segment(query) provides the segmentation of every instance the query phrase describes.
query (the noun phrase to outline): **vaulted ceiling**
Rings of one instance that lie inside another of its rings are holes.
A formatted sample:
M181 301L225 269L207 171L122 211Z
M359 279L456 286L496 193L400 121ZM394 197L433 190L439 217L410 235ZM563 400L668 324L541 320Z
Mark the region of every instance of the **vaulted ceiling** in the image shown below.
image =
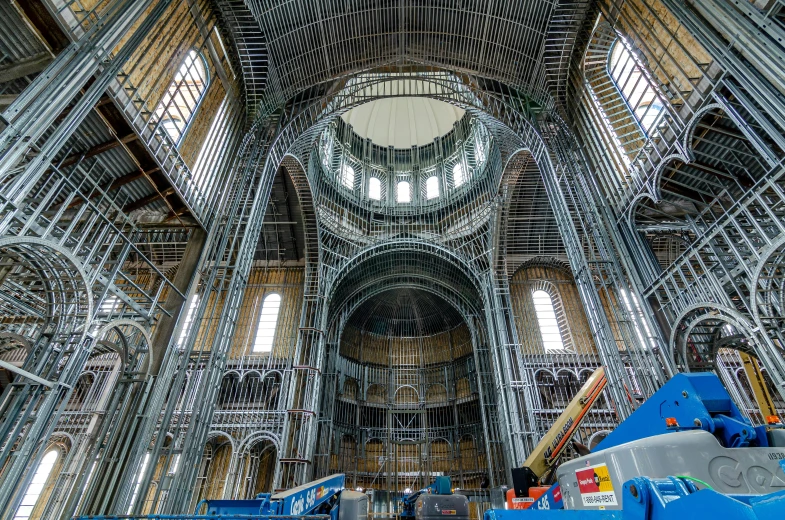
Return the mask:
M278 104L314 85L377 67L411 64L468 72L497 80L521 90L539 101L551 96L558 102L565 96L567 75L582 26L593 21L591 0L446 0L427 2L411 0L216 0L223 22L235 43L244 77L250 112L256 112L259 103Z

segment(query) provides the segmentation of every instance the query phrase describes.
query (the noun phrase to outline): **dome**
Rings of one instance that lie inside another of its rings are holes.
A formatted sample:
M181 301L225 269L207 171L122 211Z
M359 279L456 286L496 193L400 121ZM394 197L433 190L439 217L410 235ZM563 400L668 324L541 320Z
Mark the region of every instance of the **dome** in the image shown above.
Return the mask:
M463 117L465 111L448 103L433 99L421 97L396 97L379 99L356 107L341 115L344 122L351 125L355 133L362 138L368 138L377 146L405 149L429 144L436 138L446 135L453 129L453 125Z
M356 310L345 326L340 342L339 353L342 358L368 366L386 367L395 370L405 367L424 367L451 363L460 358L465 360L472 352L472 337L469 329L459 312L442 298L420 289L400 288L386 291L369 299Z
M402 337L428 336L450 330L464 322L463 318L455 308L440 297L419 289L402 289L386 291L368 300L359 307L348 321L348 325L363 331L379 335Z

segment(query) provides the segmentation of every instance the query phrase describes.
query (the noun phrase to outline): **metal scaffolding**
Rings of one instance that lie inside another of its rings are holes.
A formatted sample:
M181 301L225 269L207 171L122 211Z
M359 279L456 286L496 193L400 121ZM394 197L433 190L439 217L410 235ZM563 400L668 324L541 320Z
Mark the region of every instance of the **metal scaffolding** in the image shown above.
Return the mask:
M609 387L576 436L591 447L677 371L713 370L722 377L741 409L758 424L764 409L785 409L784 252L785 79L781 73L785 13L779 1L764 10L724 0L687 4L673 0L395 2L219 0L39 0L0 7L0 378L0 511L12 519L42 456L52 449L62 454L32 513L34 518L68 518L75 514L187 513L202 498L247 498L339 471L371 494L374 512L392 512L399 493L427 485L434 475L449 474L481 511L490 487L509 482L511 468L518 467L594 368L605 366ZM358 134L346 113L367 103L414 97L451 104L459 115L450 129L425 144L400 149ZM553 349L543 338L533 294L547 292L564 349ZM256 348L264 302L273 294L277 303L270 347ZM615 47L624 53L625 87L610 63ZM197 61L204 70L196 86L185 71Z

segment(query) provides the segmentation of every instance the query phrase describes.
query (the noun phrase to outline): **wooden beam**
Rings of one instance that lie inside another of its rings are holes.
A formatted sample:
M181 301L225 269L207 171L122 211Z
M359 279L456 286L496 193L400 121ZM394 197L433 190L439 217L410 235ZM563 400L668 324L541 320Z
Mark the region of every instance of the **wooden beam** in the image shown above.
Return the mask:
M133 182L159 170L157 167L150 170L135 170L119 177L101 186L99 190L94 191L89 197L91 201L101 196L102 194L121 187ZM76 198L69 204L68 209L71 209L80 206L86 202L86 200L82 198ZM60 205L51 208L55 211L59 209Z
M8 67L0 68L0 83L9 82L42 71L52 62L53 58L47 53L42 53L12 64Z
M0 107L1 107L5 108L9 106L15 101L18 96L18 94L3 94L5 95L0 95Z
M125 144L138 138L137 134L131 134L118 139L114 139L101 143L86 151L73 154L65 158L55 166L59 168L70 166L77 163L83 159L95 156L124 144Z
M53 55L57 55L63 49L69 45L70 41L47 7L45 0L25 0L13 2L17 10L22 12L29 23L34 29L41 41L45 42L51 50Z
M150 204L175 192L174 187L170 187L158 193L155 193L148 196L142 198L123 207L123 212L127 214L135 210L140 209Z

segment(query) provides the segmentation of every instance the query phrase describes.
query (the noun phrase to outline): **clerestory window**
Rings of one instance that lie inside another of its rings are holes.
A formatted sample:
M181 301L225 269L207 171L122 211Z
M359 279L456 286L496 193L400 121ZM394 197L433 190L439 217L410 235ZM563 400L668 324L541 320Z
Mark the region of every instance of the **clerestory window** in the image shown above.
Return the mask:
M264 298L258 324L257 332L253 346L253 352L258 353L264 353L272 351L281 303L281 296L276 293L271 293Z
M647 131L656 126L663 114L664 104L655 88L650 82L624 42L619 37L612 47L608 64L608 71L613 81L643 129Z
M464 170L463 165L459 162L454 165L453 170L453 183L456 188L462 185L465 181Z
M551 350L564 349L564 345L555 312L553 302L551 296L548 292L541 290L537 290L533 292L532 297L544 347L545 350Z
M435 176L430 176L426 181L426 197L428 200L433 199L439 197L439 179Z
M175 144L179 144L199 105L206 91L209 84L206 61L202 54L194 50L190 50L187 54L155 111L162 129L172 140Z
M14 516L14 520L27 520L32 514L34 508L44 489L50 475L59 456L58 450L51 450L45 454L41 460L20 504Z
M411 203L411 190L410 183L406 181L400 181L397 185L397 203Z
M349 189L353 189L354 185L355 173L354 169L350 165L342 164L340 171L340 181L343 186Z
M374 177L369 178L368 195L370 199L379 201L381 198L381 184L380 179Z

